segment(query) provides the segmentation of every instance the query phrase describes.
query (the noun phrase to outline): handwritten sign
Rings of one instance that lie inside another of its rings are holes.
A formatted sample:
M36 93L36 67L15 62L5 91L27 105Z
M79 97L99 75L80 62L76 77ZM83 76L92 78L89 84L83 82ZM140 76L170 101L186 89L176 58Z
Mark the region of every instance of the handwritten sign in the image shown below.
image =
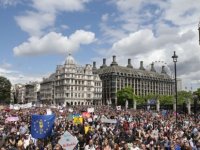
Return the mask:
M58 142L62 147L63 149L68 150L74 150L74 148L77 144L78 142L77 138L73 136L67 131L65 131L65 132L61 137L61 138Z

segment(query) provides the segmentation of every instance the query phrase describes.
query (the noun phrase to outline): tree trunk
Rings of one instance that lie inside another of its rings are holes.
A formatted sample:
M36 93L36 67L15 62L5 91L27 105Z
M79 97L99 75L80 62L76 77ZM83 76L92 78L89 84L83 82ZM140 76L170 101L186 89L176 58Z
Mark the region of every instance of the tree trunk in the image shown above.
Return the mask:
M176 104L174 100L173 107L173 111L176 112Z
M133 107L135 111L137 108L137 101L135 99L133 102Z
M160 111L160 103L159 99L157 99L156 106L156 110L159 111Z

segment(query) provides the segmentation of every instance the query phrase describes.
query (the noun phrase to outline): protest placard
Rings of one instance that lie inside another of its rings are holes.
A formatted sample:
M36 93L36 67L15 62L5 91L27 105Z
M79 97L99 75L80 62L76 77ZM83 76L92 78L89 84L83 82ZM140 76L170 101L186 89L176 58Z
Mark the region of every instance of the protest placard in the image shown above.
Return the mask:
M94 108L89 108L88 107L87 112L92 113L94 112Z
M77 138L73 136L67 131L65 131L65 132L61 137L61 138L58 142L62 147L64 150L74 150L74 148L77 144L78 142Z
M74 124L83 124L83 118L81 117L74 117L73 120Z
M51 115L52 113L51 109L46 109L47 115Z
M104 123L112 123L110 124L114 123L113 124L117 123L117 120L115 119L111 119L101 118L101 122Z

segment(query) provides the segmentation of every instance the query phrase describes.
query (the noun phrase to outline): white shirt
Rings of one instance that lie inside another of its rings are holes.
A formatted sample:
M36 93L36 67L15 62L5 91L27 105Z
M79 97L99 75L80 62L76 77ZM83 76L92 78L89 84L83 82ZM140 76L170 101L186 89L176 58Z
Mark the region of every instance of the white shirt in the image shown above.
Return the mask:
M92 145L91 147L88 145L86 145L84 150L95 150L95 147Z

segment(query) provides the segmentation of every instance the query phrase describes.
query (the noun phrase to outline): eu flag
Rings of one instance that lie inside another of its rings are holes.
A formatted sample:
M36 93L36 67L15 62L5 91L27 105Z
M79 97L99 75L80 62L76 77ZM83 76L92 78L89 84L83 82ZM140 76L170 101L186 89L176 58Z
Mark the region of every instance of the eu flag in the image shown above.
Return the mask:
M47 137L51 135L54 123L55 117L55 115L32 115L31 124L31 133L32 137L38 139L42 139Z

